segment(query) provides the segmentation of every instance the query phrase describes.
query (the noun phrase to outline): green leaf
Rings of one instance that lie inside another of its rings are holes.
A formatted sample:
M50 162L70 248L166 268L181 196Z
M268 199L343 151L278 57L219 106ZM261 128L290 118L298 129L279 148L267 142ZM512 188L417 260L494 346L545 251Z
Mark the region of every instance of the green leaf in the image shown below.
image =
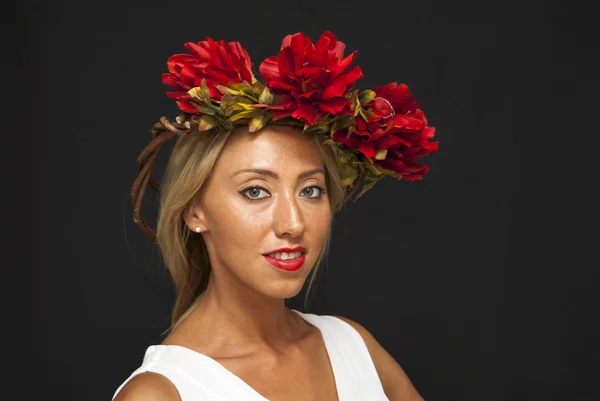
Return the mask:
M365 119L369 119L377 116L376 115L374 112L366 110L367 111L363 111L363 117L367 118Z
M201 87L201 91L203 98L206 102L210 102L211 98L210 96L210 92L205 79L202 79L200 89Z
M356 110L358 111L358 115L360 115L366 123L367 120L368 122L368 118L367 116L363 110L364 109L360 108Z
M358 95L358 98L361 105L364 105L368 103L376 97L376 93L374 91L370 90L365 90Z
M189 90L187 93L193 101L194 100L200 103L210 104L212 101L209 90L204 79L203 79L200 87L195 87Z
M195 107L201 112L207 115L215 115L216 111L215 112L214 108L199 104L194 104Z
M352 186L352 185L356 180L358 176L356 169L351 166L347 164L343 164L339 169L339 172L342 179L342 182L343 186L348 187Z
M212 116L208 115L202 115L200 118L198 128L199 131L206 131L212 129L218 122L216 118Z
M354 181L356 180L357 176L358 175L353 175L355 176L348 176L348 177L343 179L342 181L342 185L345 187L351 187Z
M260 93L260 92L264 86L262 82L255 80L253 80L252 85L252 86L254 93Z
M229 83L227 93L229 93L245 97L255 103L258 102L258 94L254 87L246 81L239 83Z
M235 90L227 86L219 85L214 86L224 95L228 94L233 95L239 95L240 93L240 91L239 90Z
M342 123L343 122L339 119L337 119L331 124L330 129L330 135L334 136L333 135L334 133L341 129Z
M386 158L387 154L387 149L379 149L376 154L375 159L378 160L383 160Z
M325 119L315 125L311 126L310 126L305 129L305 132L312 133L325 133L330 131L330 123L329 119Z
M359 91L355 91L351 94L350 98L352 111L353 110L355 111L353 116L356 116L358 112L358 111L361 107L361 105L357 94L358 92Z
M191 103L195 106L197 110L204 114L213 115L220 113L220 107L216 106L211 103L207 103L199 100L195 98L191 98Z
M249 130L250 132L254 132L258 131L264 127L269 120L271 116L271 112L267 112L267 113L259 115L253 117L249 125Z
M199 102L204 102L202 91L200 87L194 87L187 92L188 96L193 100L197 100Z
M232 105L227 105L222 103L220 107L224 110L223 111L224 116L228 117L232 115L234 111L234 106Z
M250 118L260 113L260 109L251 109L253 110L249 110L241 111L232 115L227 120L231 122L236 121L245 118Z
M235 102L236 96L237 95L229 94L230 93L222 95L221 104L225 103L227 104L231 104Z
M267 86L265 85L260 92L260 94L258 100L259 103L268 105L272 105L273 101L273 95Z
M234 106L234 110L238 110L249 111L258 110L251 104L239 101L238 101L232 106Z
M374 175L377 176L384 175L388 175L396 177L398 174L391 170L382 168L374 165L367 159L368 162L362 164Z

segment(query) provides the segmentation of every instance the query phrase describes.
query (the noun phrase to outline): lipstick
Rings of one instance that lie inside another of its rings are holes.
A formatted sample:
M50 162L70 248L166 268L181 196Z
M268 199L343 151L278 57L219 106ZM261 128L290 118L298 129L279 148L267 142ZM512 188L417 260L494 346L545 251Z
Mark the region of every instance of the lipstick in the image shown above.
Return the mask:
M267 254L263 254L266 261L272 265L282 270L289 271L296 271L300 269L303 265L305 261L305 247L300 246L293 248L282 248L275 250L271 251ZM283 252L290 253L297 252L301 250L302 254L298 258L290 260L284 260L275 258L268 256L271 254Z

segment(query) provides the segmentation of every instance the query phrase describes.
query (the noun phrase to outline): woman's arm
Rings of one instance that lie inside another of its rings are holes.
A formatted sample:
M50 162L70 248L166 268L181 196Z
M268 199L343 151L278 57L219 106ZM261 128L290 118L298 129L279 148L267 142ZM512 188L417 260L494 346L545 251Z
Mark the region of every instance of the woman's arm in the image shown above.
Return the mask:
M358 323L347 318L336 316L355 328L361 335L365 343L373 361L387 397L392 401L424 401L423 399L412 384L404 371L391 355L381 346L368 330Z

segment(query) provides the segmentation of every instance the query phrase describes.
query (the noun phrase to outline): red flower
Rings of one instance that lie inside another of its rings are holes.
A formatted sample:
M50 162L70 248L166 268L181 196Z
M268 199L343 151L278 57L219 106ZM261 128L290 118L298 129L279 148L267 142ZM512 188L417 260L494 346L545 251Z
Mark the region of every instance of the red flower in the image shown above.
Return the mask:
M274 105L270 106L274 120L289 116L313 124L317 122L327 113L339 115L350 113L349 100L344 96L354 84L356 80L363 77L361 70L357 65L346 72L345 71L352 63L357 53L356 50L344 59L345 44L336 40L332 32L325 32L320 37L315 45L305 34L299 33L285 37L278 56L269 57L260 66L260 75L271 90L280 96Z
M435 127L429 127L423 111L418 108L408 87L403 84L392 83L382 87L378 87L374 90L376 97L363 107L366 111L367 119L357 116L356 121L356 129L348 136L349 130L342 130L334 133L333 140L350 148L358 150L377 167L393 171L401 178L407 180L414 180L422 178L428 171L429 167L417 163L418 157L437 151L439 142L428 142L435 134Z
M222 41L216 42L208 37L206 41L201 41L196 44L188 41L184 46L193 54L177 54L170 57L167 62L169 73L162 74L162 82L176 92L166 92L169 97L177 100L178 107L185 112L195 114L201 114L190 101L187 92L194 87L200 87L202 79L205 79L210 92L210 97L221 101L222 93L214 87L218 85L227 85L231 82L239 83L245 81L252 83L251 63L249 55L238 42L232 42L226 43Z

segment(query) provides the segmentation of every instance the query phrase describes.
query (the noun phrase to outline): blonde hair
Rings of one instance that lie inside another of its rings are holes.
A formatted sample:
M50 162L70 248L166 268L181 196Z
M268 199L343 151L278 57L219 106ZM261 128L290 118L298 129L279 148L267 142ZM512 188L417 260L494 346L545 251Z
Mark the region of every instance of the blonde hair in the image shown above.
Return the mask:
M208 285L211 266L207 249L201 235L191 234L183 219L183 215L190 205L194 203L212 171L217 160L233 131L215 130L204 132L194 130L179 138L172 151L161 185L160 205L156 232L158 245L165 263L175 284L177 294L171 317L172 326L176 326L187 314ZM329 145L322 145L323 137L315 134L305 134L313 137L313 141L321 156L326 170L326 183L332 214L330 229L311 275L307 292L307 298L320 265L329 248L331 229L334 214L342 207L345 192L338 172L336 159Z

